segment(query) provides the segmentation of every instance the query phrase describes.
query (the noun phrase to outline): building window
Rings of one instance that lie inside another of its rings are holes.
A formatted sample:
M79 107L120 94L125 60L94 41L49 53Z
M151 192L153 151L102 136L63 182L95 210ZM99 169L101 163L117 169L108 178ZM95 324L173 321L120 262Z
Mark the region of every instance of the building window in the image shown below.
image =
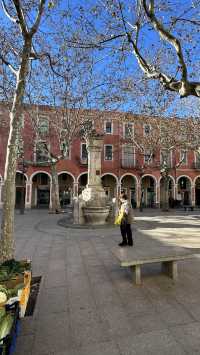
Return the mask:
M49 132L49 121L47 117L46 116L42 117L44 116L40 116L39 119L38 128L39 134L43 134L41 135L48 134Z
M113 146L111 145L105 145L104 148L104 160L112 160L113 158Z
M186 165L187 163L187 151L185 150L181 150L180 153L180 160L181 164L182 164Z
M112 123L111 121L106 121L104 124L104 130L106 134L112 134L113 130Z
M150 150L146 150L148 151L145 151L144 156L144 163L146 164L150 164L152 161L152 152Z
M86 143L81 143L81 154L80 159L81 157L81 162L82 162L86 163L88 159L88 155Z
M160 161L161 165L166 164L169 169L171 166L171 152L167 150L162 150L160 156Z
M124 138L128 139L133 137L133 123L125 123L124 126Z
M149 124L144 124L144 136L148 136L150 133L151 129L151 125Z
M36 161L39 162L44 162L49 160L49 148L46 142L41 142L43 141L36 143Z
M127 168L129 168L134 167L135 163L135 156L134 147L131 145L124 145L122 148L122 167Z

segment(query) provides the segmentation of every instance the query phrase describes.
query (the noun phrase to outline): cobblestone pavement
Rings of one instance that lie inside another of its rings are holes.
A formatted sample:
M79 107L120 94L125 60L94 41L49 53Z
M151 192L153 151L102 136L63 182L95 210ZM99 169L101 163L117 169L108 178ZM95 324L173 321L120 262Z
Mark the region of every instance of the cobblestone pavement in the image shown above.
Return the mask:
M200 227L199 212L177 212L161 213L157 210L136 212L136 222L133 227L136 248L144 247L148 248L153 247L154 243L182 246L192 249L196 254L194 258L179 263L179 277L176 284L169 278L159 272L159 265L145 267L142 286L137 286L132 283L131 275L127 269L121 267L111 252L111 248L121 240L118 227L93 230L65 228L56 223L65 215L52 215L43 210L32 210L22 215L16 214L15 224L16 252L16 258L31 258L33 266L33 275L37 276L42 275L42 280L34 316L21 319L21 330L17 340L16 355L156 355L200 354L200 261L198 253L200 249Z

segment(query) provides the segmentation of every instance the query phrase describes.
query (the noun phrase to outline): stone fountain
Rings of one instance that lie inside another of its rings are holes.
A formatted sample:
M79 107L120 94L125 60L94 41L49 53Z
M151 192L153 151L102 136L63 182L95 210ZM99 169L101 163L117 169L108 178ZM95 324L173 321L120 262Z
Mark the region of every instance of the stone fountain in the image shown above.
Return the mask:
M93 132L93 135L89 136L86 140L88 155L88 182L86 188L82 192L74 206L74 223L82 224L99 225L106 224L109 213L110 208L107 204L107 197L101 183L101 154L103 147L103 136Z

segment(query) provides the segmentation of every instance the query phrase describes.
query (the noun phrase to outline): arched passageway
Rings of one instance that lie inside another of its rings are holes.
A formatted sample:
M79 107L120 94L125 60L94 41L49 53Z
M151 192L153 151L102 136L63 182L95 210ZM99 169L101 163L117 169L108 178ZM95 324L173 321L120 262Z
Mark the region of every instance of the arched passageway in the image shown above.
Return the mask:
M155 179L151 176L147 175L147 176L142 177L141 184L142 202L143 207L145 207L152 208L156 206L156 183Z
M44 172L40 172L40 173L35 174L32 179L32 194L31 207L44 208L49 208L50 200L50 178L48 174Z
M26 189L26 179L27 181L26 175L20 172L17 172L16 175L15 180L16 190L15 207L15 208L19 208L25 205Z
M73 196L73 190L74 180L72 176L70 174L66 173L60 173L58 177L59 189L60 203L62 208L66 207L67 205L71 204Z
M163 176L160 180L160 207L163 208L165 204L165 202L167 202L169 203L169 207L171 208L175 207L175 203L174 188L174 181L169 175L168 178L168 201L165 201L165 188L166 190L165 182Z
M101 179L102 183L102 185L104 189L109 201L110 201L115 197L117 196L117 183L116 179L113 175L109 174L105 174Z
M190 205L191 203L191 182L189 178L190 177L185 176L181 176L178 180L178 189L177 198L179 202L180 205Z
M125 192L127 194L128 198L131 202L131 204L133 208L136 208L137 204L137 182L136 178L132 175L126 175L122 177L121 182L121 191Z
M200 207L200 176L196 179L195 184L195 205Z
M88 175L87 173L83 173L83 174L79 176L78 181L78 195L80 195L85 187L86 187L88 179Z

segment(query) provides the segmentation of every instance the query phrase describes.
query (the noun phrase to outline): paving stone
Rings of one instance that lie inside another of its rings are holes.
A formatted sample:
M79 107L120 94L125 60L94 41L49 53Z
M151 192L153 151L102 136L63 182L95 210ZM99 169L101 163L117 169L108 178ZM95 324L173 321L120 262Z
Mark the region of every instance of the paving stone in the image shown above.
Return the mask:
M28 316L30 317L25 317L20 319L20 336L33 335L34 335L37 327L37 323L34 317L32 316Z
M33 335L29 335L25 334L27 335L19 336L17 338L15 354L16 355L34 355L33 349L34 337Z
M31 257L34 275L43 275L34 315L21 320L21 333L17 340L16 355L140 355L169 355L200 354L200 309L199 305L200 293L200 259L198 255L193 259L179 263L179 277L176 283L159 272L159 266L144 268L143 284L139 287L133 284L130 271L120 267L118 262L111 252L112 247L116 245L120 239L119 229L113 228L86 230L66 229L56 225L60 216L48 215L47 211L41 211L33 210L23 216L17 215L15 221L16 257L24 259L27 255ZM147 248L156 247L162 244L191 247L193 239L193 246L200 248L200 237L191 239L189 233L190 227L198 235L200 224L199 213L193 216L179 215L174 210L173 215L167 214L159 214L158 210L148 212L144 210L142 214L136 211L138 224L134 227L135 247L140 248L143 244Z
M52 313L58 313L67 311L68 307L68 301L67 292L65 287L57 287L53 288L45 289L41 292L41 295L38 304L38 311L42 313L43 314L51 312Z
M103 342L96 344L90 344L84 347L82 347L77 350L77 354L82 355L103 355L101 354L108 355L121 355L121 353L118 346L113 342L108 342L102 343Z
M73 343L76 344L76 347L79 347L94 343L98 344L102 342L111 341L111 337L109 332L108 331L108 324L104 322L95 322L93 323L88 324L90 325L84 324L85 325L82 324L78 325L77 322L73 328L72 326L72 335Z
M163 330L159 331L151 332L147 333L143 333L139 335L134 336L122 337L117 341L120 349L121 355L145 355L143 354L154 355L182 355L186 354L183 348L173 337L168 330Z
M200 349L200 324L199 322L195 322L190 324L185 325L181 325L176 327L171 328L170 330L174 337L183 347L189 354L192 354L196 352L199 353Z
M122 337L128 334L131 334L132 328L127 315L125 311L125 308L109 305L111 306L106 306L101 308L101 316L102 320L107 322L109 325L109 330L112 335L113 336L117 336Z
M67 278L66 271L64 270L56 270L58 271L53 271L49 273L46 274L44 282L44 286L45 288L58 287L65 286L66 284L66 276Z
M155 312L144 313L144 314L141 313L137 315L130 314L129 310L128 312L128 318L129 322L131 325L133 333L133 335L144 333L147 333L153 331L158 331L163 330L167 328L166 324L160 316L160 315Z
M48 352L58 352L65 351L65 349L70 348L72 342L72 338L68 331L65 329L60 328L62 329L57 329L57 333L56 336L51 336L51 334L46 334L42 333L41 335L37 333L34 340L33 349L33 354L38 354Z

